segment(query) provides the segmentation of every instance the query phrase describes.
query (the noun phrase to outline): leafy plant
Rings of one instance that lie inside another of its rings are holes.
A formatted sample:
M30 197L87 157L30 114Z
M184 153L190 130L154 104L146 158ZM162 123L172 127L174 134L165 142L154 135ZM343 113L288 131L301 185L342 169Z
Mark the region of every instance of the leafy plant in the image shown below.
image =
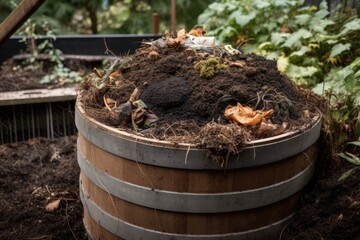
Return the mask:
M360 20L357 16L351 15L345 5L339 6L337 11L330 17L327 1L322 1L318 8L314 6L308 6L302 7L303 1L289 1L263 0L249 1L221 0L210 5L199 18L199 22L206 25L210 30L209 34L217 36L218 41L235 45L240 45L244 52L253 52L271 59L276 59L278 69L300 85L311 88L317 93L321 94L329 100L330 108L326 117L327 125L325 126L330 134L334 134L335 130L339 131L338 137L334 137L338 144L360 137L360 126L357 117L360 111Z
M288 1L264 0L245 0L241 1L231 0L221 0L212 4L199 16L198 21L201 24L205 24L210 31L206 35L212 35L217 37L220 42L225 43L229 43L233 45L239 45L246 42L242 49L248 52L254 51L259 44L270 40L272 33L287 28L287 24L288 20L303 2L294 0Z
M346 153L338 153L338 156L346 160L352 164L357 166L353 168L352 168L341 175L341 177L337 180L340 181L341 181L345 179L351 175L352 173L360 168L360 158L354 154L353 154L349 152L344 152ZM360 141L354 141L347 143L358 147L360 147Z
M315 6L300 7L304 1L284 1L268 0L244 1L222 0L210 5L206 11L199 16L199 22L207 25L210 30L209 35L216 35L219 41L238 45L243 43L242 50L249 52L253 51L270 59L277 59L279 70L286 74L296 82L312 88L324 80L331 81L338 77L349 77L347 82L352 82L348 88L352 88L359 83L352 80L352 73L354 78L359 78L358 61L354 58L360 54L360 44L358 40L360 36L360 19L355 16L339 17L337 22L328 18L329 13L326 1L321 2L318 10ZM335 79L343 85L342 81ZM349 64L349 68L343 68ZM331 88L331 85L327 89Z
M355 165L360 166L360 158L353 154L349 152L344 152L346 153L339 153L338 156L340 156L342 158ZM359 146L360 148L360 141L353 141L355 142L350 142L347 144L352 144L356 146Z
M54 42L56 38L55 34L49 29L46 22L41 26L41 30L46 33L45 38L37 34L37 24L30 19L23 25L23 33L25 34L21 41L27 43L27 49L30 54L29 58L23 62L26 68L30 69L35 70L43 69L43 62L39 58L39 53L49 56L49 61L53 63L54 65L52 72L41 79L40 83L44 84L57 81L63 83L71 83L80 82L82 78L80 76L77 72L72 71L68 68L64 66L63 61L62 52L54 47ZM39 44L38 43L39 40L43 40Z

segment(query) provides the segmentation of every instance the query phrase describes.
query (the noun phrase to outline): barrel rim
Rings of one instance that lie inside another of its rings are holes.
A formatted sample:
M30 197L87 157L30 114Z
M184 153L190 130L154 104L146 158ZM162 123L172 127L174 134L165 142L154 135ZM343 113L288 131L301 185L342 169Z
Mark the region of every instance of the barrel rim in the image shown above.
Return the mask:
M180 142L182 143L174 143L169 141L163 140L153 139L145 137L109 126L102 123L93 118L94 117L87 116L85 111L83 105L80 100L81 98L81 94L79 94L76 102L76 106L75 110L82 118L87 117L88 121L95 125L100 129L104 131L110 132L115 135L127 140L134 141L145 144L155 145L163 147L171 147L188 149L190 148L194 149L199 149L196 144L188 143ZM305 130L298 130L285 133L281 134L271 137L254 140L249 142L245 145L244 149L249 148L253 148L259 145L267 144L273 142L278 141L297 135L304 133L302 132L307 132L313 129L321 123L321 119L320 115L316 118L314 120L309 128Z
M110 153L136 162L164 167L182 169L215 170L223 169L221 166L208 156L208 149L201 149L192 144L178 144L156 140L137 136L135 139L134 135L105 125L86 115L79 100L75 109L75 122L80 135L98 147ZM231 155L224 167L227 169L233 169L263 165L279 161L302 152L316 142L320 135L321 125L321 117L311 127L305 131L299 131L294 134L284 134L276 139L271 137L268 143L264 138L262 142L255 142L243 148L239 154Z

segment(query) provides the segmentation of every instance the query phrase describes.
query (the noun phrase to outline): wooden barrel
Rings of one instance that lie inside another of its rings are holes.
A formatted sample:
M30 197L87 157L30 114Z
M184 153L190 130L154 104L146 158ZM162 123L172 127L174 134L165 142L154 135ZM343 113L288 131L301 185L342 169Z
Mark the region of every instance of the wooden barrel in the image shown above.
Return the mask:
M212 160L207 157L207 151L188 144L177 144L140 137L102 124L86 115L79 101L76 106L76 124L79 132L77 154L79 164L81 168L80 181L80 194L84 209L84 223L90 239L139 239L148 240L171 239L278 239L280 233L293 214L302 189L309 181L313 175L316 152L315 143L320 135L321 119L317 120L310 129L301 132L289 133L266 139L254 141L236 157L229 159L226 169L221 168Z

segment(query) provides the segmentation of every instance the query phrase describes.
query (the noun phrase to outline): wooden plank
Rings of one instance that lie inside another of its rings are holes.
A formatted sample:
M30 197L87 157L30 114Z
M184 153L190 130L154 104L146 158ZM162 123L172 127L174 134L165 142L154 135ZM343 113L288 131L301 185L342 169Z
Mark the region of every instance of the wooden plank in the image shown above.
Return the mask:
M67 54L63 54L60 56L66 60L76 60L86 62L94 62L106 60L116 60L120 58L120 57L104 55L81 55ZM25 60L31 57L31 54L17 54L12 57L13 60L20 61ZM51 58L52 57L48 54L38 54L37 57L38 60L50 60Z
M70 88L47 89L42 89L28 90L20 91L6 92L0 93L0 106L16 105L23 104L43 103L48 102L55 102L75 100L77 95L74 87L68 87Z
M0 26L0 45L12 35L30 16L47 0L23 0L10 14L2 23Z

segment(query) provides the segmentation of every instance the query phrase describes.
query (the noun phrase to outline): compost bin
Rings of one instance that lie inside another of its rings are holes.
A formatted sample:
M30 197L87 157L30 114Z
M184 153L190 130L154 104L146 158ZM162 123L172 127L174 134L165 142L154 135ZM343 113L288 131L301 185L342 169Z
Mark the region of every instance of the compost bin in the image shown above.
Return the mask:
M84 206L84 223L91 239L112 239L118 237L122 239L198 239L202 238L217 239L275 239L294 212L303 187L309 182L313 174L316 157L316 148L314 144L319 137L321 123L319 119L312 127L304 132L289 133L266 139L254 141L237 156L230 160L225 171L206 155L206 150L198 149L189 144L176 145L166 142L143 138L105 125L87 116L78 101L76 108L76 125L79 131L78 144L78 161L81 168L80 185L81 198Z
M278 71L275 62L253 54L247 55L230 46L216 45L214 39L201 37L205 30L201 26L193 29L187 35L183 29L174 36L166 35L158 40L145 42L133 55L125 56L108 65L104 70L97 69L85 79L79 91L75 111L75 120L78 131L78 162L81 169L80 178L80 194L84 209L84 223L90 238L98 239L277 239L294 212L302 190L312 177L316 160L316 142L320 134L321 118L316 105L320 105L317 97L309 92L298 87Z

